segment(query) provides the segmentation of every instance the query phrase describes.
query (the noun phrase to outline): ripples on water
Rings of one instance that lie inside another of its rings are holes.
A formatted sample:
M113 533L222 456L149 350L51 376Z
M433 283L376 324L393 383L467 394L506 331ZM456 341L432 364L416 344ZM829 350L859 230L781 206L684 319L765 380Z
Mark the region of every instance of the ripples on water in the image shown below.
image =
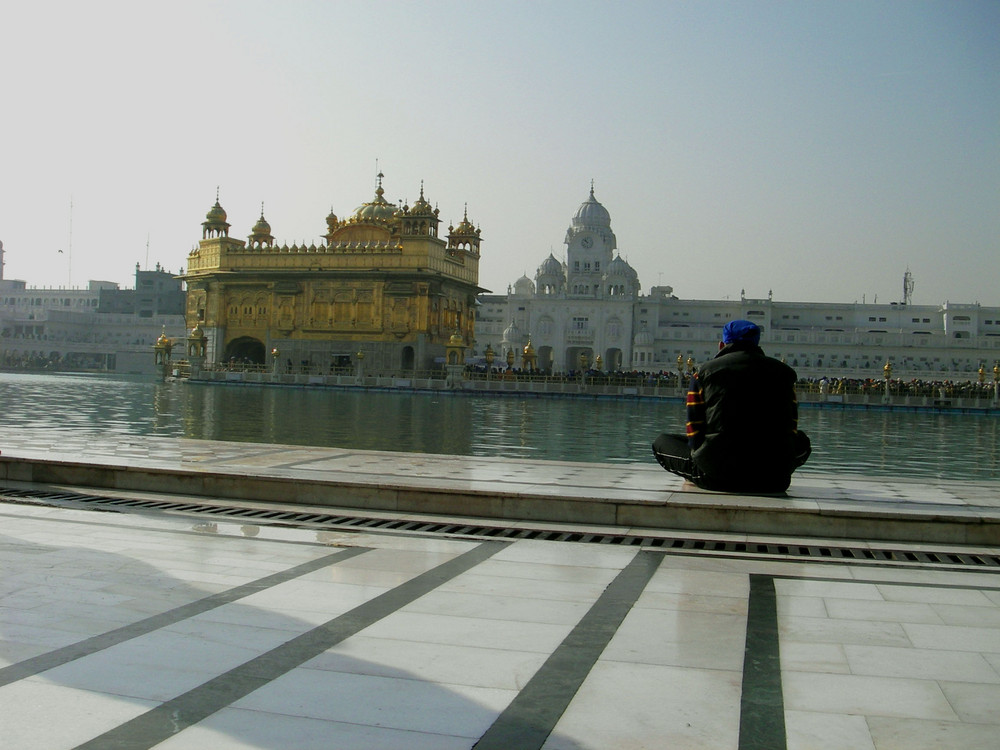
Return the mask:
M5 430L27 429L132 436L150 435L214 440L331 446L362 449L592 462L652 462L649 445L659 432L683 432L683 405L678 401L466 396L446 394L414 394L284 387L262 387L161 383L146 379L96 376L0 374L0 392ZM1000 479L997 417L986 415L801 408L800 425L813 439L813 456L801 471L963 479Z

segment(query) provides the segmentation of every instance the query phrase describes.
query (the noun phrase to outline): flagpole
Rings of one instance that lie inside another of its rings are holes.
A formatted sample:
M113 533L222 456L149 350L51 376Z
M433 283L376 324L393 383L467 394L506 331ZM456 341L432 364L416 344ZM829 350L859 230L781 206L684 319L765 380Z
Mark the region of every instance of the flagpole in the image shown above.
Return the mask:
M73 200L71 194L70 201L69 230L68 250L67 257L68 268L67 271L68 275L67 282L67 287L72 289L72 245L73 223Z

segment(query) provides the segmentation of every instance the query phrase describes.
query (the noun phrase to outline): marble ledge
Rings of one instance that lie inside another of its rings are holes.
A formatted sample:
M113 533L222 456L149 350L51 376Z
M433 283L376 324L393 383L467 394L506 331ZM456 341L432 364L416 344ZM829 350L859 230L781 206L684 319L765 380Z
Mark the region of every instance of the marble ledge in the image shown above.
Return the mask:
M368 470L344 470L343 460L350 457L361 468L403 455L290 448L283 455L279 449L251 445L231 447L227 458L210 461L162 460L119 455L98 460L70 460L64 455L30 450L0 456L0 478L14 481L187 495L196 497L346 508L357 510L494 518L509 522L573 523L612 527L638 527L734 534L787 535L811 537L991 545L1000 545L1000 513L962 501L942 490L940 502L905 500L905 486L881 487L876 481L854 482L864 499L852 499L844 487L831 494L829 482L812 498L807 480L795 483L789 496L758 496L703 492L689 487L655 467L578 465L562 462L518 462L520 480L511 480L510 460L494 459L484 462L488 467L469 467L469 458L441 456L405 456L411 468L417 464L426 470L422 477L400 471L378 474ZM606 474L617 472L617 481L589 487L584 480L602 471ZM562 483L537 481L550 472L564 472ZM504 481L470 476L479 473L504 476ZM918 485L924 497L934 495L926 485ZM654 476L662 487L649 490Z

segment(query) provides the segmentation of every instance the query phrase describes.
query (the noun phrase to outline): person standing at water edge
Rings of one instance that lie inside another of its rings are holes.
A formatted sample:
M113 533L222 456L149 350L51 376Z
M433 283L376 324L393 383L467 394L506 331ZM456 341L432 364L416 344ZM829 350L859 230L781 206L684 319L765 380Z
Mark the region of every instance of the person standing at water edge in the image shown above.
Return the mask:
M684 477L705 489L738 492L783 492L789 485L793 471L806 461L811 451L810 439L797 427L796 373L791 367L765 355L759 344L761 329L749 320L733 320L724 327L718 354L692 377L687 397L687 415L686 436L662 434L652 443L654 456L663 468Z

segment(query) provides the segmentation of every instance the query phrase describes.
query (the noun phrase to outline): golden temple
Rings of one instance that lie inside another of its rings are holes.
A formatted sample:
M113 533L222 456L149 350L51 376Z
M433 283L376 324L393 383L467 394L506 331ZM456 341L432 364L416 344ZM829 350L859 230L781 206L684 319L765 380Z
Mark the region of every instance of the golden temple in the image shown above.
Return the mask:
M478 285L481 231L469 221L467 208L458 226L449 226L446 238L439 238L439 210L426 201L422 183L419 198L413 205L392 205L384 197L380 172L374 197L342 220L331 212L326 218L326 231L319 244L277 245L262 211L246 242L229 236L227 216L218 199L205 216L202 239L188 257L186 322L189 330L200 326L207 340L206 361L267 364L270 355L276 366L283 362L320 369L344 367L361 351L370 365L385 373L435 369L442 363L456 333L469 346L474 338L475 298L482 290Z

